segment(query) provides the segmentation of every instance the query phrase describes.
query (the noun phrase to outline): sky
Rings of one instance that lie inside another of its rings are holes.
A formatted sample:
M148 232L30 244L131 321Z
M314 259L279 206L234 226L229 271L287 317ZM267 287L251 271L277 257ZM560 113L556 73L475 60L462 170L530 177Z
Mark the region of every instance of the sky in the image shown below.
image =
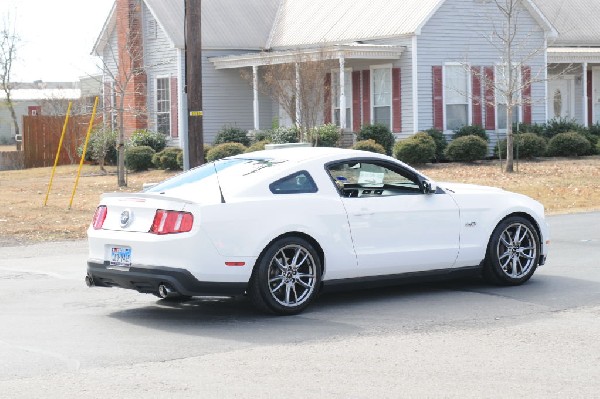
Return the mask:
M90 54L115 0L0 0L0 27L8 21L20 39L16 62L13 66L11 80L15 82L30 82L41 80L46 82L67 81L77 81L82 77L98 72L99 59Z

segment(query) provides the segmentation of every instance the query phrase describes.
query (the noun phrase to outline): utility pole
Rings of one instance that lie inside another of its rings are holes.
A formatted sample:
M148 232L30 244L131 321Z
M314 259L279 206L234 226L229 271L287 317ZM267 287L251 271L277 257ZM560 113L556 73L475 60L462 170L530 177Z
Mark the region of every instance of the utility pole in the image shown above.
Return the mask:
M185 77L186 81L185 91L187 95L188 113L188 140L189 162L189 167L195 167L204 163L203 127L202 96L202 57L201 34L201 0L185 0Z

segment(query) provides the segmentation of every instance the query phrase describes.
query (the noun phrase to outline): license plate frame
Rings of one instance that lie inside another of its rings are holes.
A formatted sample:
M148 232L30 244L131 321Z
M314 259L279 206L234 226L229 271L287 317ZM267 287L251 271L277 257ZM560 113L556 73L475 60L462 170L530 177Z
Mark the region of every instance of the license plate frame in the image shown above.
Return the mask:
M131 258L132 250L130 247L118 246L110 246L110 254L109 265L112 267L120 267L129 268L131 265Z

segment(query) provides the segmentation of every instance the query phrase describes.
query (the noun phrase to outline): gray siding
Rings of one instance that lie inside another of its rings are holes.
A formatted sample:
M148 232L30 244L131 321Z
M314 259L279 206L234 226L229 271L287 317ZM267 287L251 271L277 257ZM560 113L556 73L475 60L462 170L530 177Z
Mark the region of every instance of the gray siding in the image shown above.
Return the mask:
M503 20L493 2L482 2L470 0L447 0L424 26L417 40L418 62L419 108L419 131L433 127L432 90L432 66L441 65L447 62L458 62L478 66L491 66L502 63L501 52L490 44L487 38L491 36L494 23L501 24ZM519 19L517 46L522 52L521 60L536 49L542 49L538 53L523 63L531 67L532 77L539 75L540 81L532 84L532 122L545 122L545 84L543 80L546 75L544 40L544 33L527 11L522 9Z

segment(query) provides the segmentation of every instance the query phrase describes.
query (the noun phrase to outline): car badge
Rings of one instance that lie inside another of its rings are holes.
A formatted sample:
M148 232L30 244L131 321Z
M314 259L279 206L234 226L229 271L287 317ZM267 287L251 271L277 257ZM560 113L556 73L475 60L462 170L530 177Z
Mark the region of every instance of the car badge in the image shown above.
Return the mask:
M125 228L129 226L133 220L133 213L131 210L127 209L121 213L120 218L120 227Z

